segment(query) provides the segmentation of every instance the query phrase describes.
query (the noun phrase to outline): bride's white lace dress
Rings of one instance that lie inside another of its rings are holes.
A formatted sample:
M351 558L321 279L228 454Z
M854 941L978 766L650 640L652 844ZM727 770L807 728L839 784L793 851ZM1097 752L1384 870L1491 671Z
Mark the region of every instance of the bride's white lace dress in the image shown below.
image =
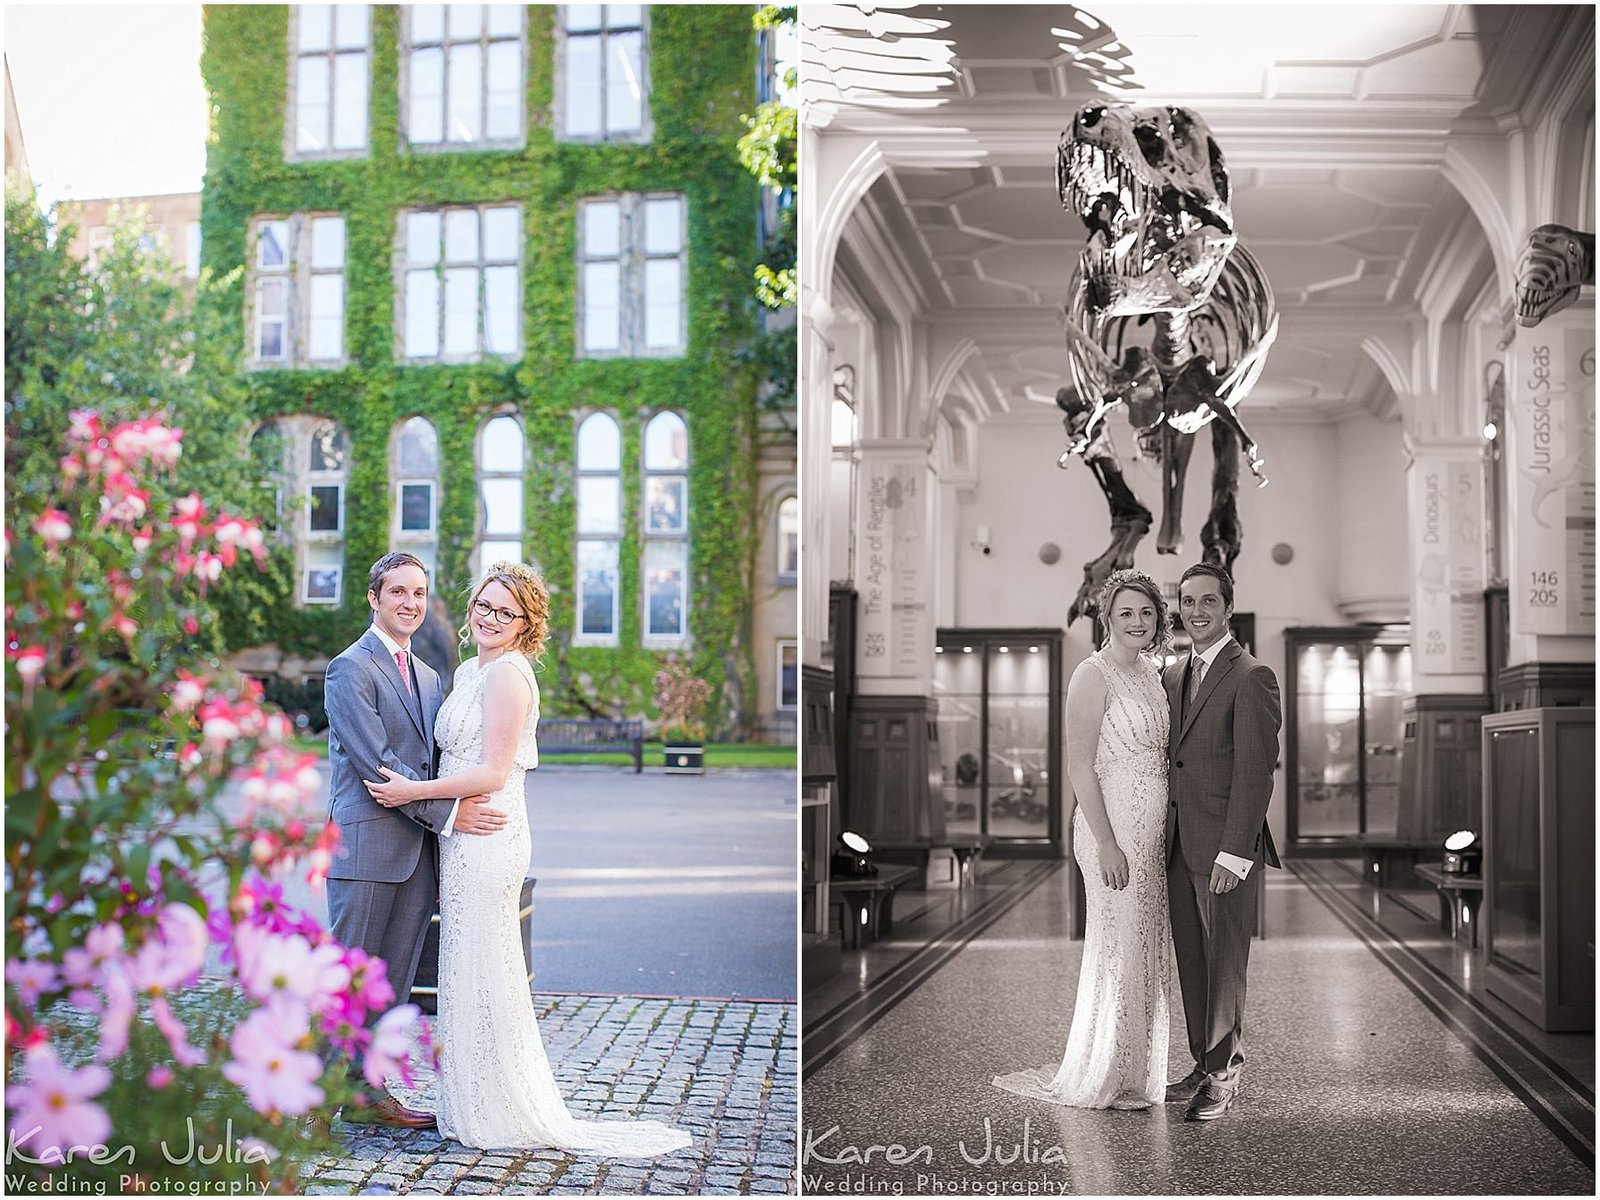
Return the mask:
M1091 657L1108 685L1108 706L1101 725L1094 767L1117 843L1129 862L1129 885L1119 892L1101 881L1097 845L1079 805L1073 824L1074 855L1083 875L1087 899L1085 942L1076 1002L1065 1052L1059 1066L1033 1069L995 1078L994 1085L1016 1094L1079 1108L1138 1107L1163 1101L1168 1052L1171 943L1165 868L1165 821L1168 798L1167 778L1168 704L1156 663L1141 655L1135 672L1124 672L1102 650Z
M482 763L485 677L495 670L520 670L533 694L533 702L506 785L492 797L493 805L509 814L505 829L490 835L453 834L441 840L440 994L436 1038L441 1053L437 1124L442 1135L478 1149L549 1147L626 1157L660 1155L688 1146L690 1136L656 1121L588 1121L570 1116L550 1068L538 1030L520 942L517 899L530 862L531 840L524 795L525 772L537 765L538 689L530 662L510 652L482 671L476 658L460 665L452 692L437 715L435 734L442 751L441 778Z

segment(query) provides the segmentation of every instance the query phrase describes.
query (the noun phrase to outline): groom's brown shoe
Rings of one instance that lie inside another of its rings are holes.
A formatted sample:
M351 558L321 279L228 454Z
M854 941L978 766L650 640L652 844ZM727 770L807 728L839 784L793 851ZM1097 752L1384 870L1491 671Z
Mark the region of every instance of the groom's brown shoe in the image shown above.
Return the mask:
M359 1123L371 1123L417 1129L434 1128L437 1123L435 1115L408 1108L392 1096L385 1096L361 1112L361 1116L354 1118ZM346 1120L351 1120L351 1113L347 1108Z
M1188 1102L1193 1098L1209 1076L1197 1064L1186 1076L1167 1085L1165 1099L1166 1103Z
M1184 1114L1184 1121L1210 1121L1224 1116L1240 1091L1241 1077L1236 1069L1231 1079L1224 1080L1218 1076L1206 1076L1205 1081L1189 1102Z

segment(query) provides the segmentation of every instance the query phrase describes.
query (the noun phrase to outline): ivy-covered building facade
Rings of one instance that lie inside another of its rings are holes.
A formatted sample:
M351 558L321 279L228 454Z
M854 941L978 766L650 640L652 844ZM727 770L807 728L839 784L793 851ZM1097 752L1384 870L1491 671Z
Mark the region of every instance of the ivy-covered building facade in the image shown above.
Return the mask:
M249 467L271 493L286 583L264 644L240 656L250 671L310 679L366 625L366 568L389 549L410 549L431 566L438 628L452 641L471 578L495 559L521 559L539 568L551 591L551 637L540 677L548 715L655 717L651 678L668 655L685 656L714 685L713 734L793 740L798 526L793 438L776 455L748 348L761 329L750 280L761 237L758 187L735 157L741 117L755 106L763 60L747 6L453 5L206 6L202 67L213 109L202 213L204 268L232 281L222 300L238 318L240 366L251 384Z

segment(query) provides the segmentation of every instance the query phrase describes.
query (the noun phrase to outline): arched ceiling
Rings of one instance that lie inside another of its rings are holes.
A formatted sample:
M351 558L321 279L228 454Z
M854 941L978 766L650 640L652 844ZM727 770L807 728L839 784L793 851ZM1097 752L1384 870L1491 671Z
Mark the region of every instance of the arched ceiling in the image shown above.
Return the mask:
M1059 315L1086 231L1059 203L1054 176L1057 139L1078 106L1098 98L1192 106L1209 122L1231 166L1235 226L1273 284L1284 326L1248 405L1317 418L1357 406L1393 416L1395 395L1361 347L1365 334L1417 321L1417 296L1434 253L1466 225L1481 239L1469 209L1443 175L1444 146L1461 117L1515 107L1527 56L1560 29L1562 8L1397 4L1319 6L1014 6L1002 5L802 6L802 111L824 137L875 138L890 165L862 200L877 236L888 235L924 306L918 317L978 343L963 370L1009 409L1050 402L1067 372Z

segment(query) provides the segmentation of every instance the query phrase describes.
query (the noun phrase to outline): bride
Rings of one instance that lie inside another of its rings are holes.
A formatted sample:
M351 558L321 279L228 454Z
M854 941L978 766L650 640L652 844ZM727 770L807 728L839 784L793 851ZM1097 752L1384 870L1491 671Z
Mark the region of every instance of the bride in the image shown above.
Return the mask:
M1088 897L1084 951L1070 1034L1059 1068L1039 1068L993 1079L995 1086L1020 1095L1073 1107L1142 1109L1164 1100L1169 1037L1170 939L1165 864L1169 706L1160 675L1160 659L1168 640L1168 612L1158 585L1141 571L1114 571L1099 595L1099 611L1107 631L1103 647L1079 665L1068 684L1067 745L1069 776L1078 803L1071 836Z
M436 1038L440 1051L438 1126L441 1134L473 1148L549 1147L617 1156L653 1156L689 1146L689 1135L655 1121L586 1121L570 1116L553 1077L538 1030L519 939L517 900L532 852L524 792L525 772L537 765L538 688L530 660L543 650L548 622L548 595L535 573L523 564L495 563L475 586L461 633L463 650L474 639L479 653L459 666L452 691L437 715L435 734L442 753L437 780L412 781L381 767L385 782L366 785L375 799L389 808L418 800L488 793L509 816L506 828L490 836L441 838L439 1005Z

